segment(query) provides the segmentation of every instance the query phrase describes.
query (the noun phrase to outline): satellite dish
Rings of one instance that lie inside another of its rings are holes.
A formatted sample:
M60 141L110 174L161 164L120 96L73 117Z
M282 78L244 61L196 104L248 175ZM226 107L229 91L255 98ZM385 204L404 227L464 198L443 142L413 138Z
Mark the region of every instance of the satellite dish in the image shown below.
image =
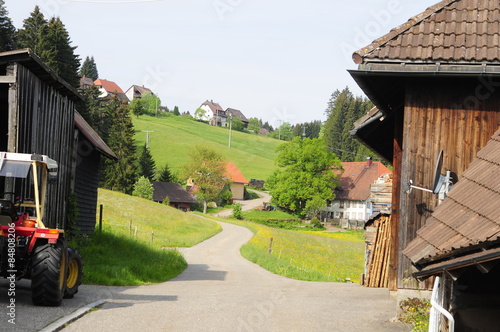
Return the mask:
M443 160L443 150L441 150L438 156L435 167L434 171L433 182L433 186L432 186L434 194L438 194L445 180L445 176L441 175L441 171Z
M409 194L413 188L416 189L424 191L433 193L434 194L438 194L440 191L447 178L440 173L441 171L443 160L443 150L441 150L439 154L436 162L434 171L433 180L432 190L413 185L413 181L410 179L408 183L408 188L409 188L406 192Z

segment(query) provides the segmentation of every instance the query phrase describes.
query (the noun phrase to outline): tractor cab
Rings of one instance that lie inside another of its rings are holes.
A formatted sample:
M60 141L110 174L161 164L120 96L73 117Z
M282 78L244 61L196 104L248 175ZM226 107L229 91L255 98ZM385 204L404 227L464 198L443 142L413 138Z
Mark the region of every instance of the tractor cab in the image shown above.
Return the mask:
M4 188L0 198L0 224L5 226L13 222L18 226L46 228L43 221L47 184L57 180L57 171L58 167L57 162L44 155L0 152L0 188Z

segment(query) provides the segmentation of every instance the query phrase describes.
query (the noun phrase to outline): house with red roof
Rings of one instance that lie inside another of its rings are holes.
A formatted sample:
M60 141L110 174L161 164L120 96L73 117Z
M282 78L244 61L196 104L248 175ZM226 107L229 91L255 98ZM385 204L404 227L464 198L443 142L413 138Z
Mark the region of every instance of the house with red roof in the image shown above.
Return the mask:
M94 85L98 86L101 93L100 98L111 98L118 97L122 102L127 103L130 101L123 91L115 82L103 79L97 79L94 81Z
M337 220L342 222L344 226L349 220L359 222L359 227L363 227L365 221L369 219L373 211L373 206L371 200L371 187L379 178L385 174L393 174L385 165L380 162L373 162L370 157L366 162L342 162L343 171L339 176L340 185L335 190L336 198L329 204L326 210L329 219Z
M226 161L225 164L226 171L226 175L230 183L230 188L232 195L232 199L241 200L245 199L245 185L248 185L249 182L233 162Z

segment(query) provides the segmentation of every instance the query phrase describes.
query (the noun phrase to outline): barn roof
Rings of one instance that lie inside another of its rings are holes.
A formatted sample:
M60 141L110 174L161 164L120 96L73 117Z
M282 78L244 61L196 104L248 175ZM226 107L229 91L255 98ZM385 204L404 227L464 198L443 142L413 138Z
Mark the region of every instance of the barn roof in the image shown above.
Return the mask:
M479 151L476 158L462 175L460 180L452 189L445 200L435 210L424 226L418 230L416 238L410 242L403 252L412 262L420 267L422 271L416 275L423 276L470 264L472 257L474 262L479 262L483 259L500 258L500 204L497 204L500 200L500 128L484 148Z
M377 108L377 113L365 119L351 133L389 162L393 160L393 145L394 115L403 110L408 85L422 78L436 81L441 80L443 86L447 86L458 78L466 80L496 80L500 73L500 0L443 0L411 18L405 23L397 27L368 45L353 53L353 60L359 67L354 70L348 70L352 77Z
M370 162L343 162L342 165L344 171L339 177L340 183L339 187L335 190L336 195L336 199L363 200L367 200L370 195L371 185L383 174L392 174L392 172L384 165L380 162Z
M394 60L423 61L480 62L484 61L493 62L500 62L500 48L498 47L500 39L500 0L443 0L417 15L412 17L405 23L391 30L390 32L354 53L353 58L356 64L360 64L365 61L381 61Z
M74 113L74 120L76 126L89 142L93 145L96 150L110 158L117 160L118 158L116 155L102 139L98 134L85 120L76 110Z
M154 188L153 199L154 201L161 202L168 196L171 203L183 203L192 204L197 203L196 199L179 184L178 183L156 182L152 182L153 188Z
M4 65L13 62L20 63L32 72L45 83L55 88L63 95L74 101L80 101L82 97L78 94L77 90L61 78L40 59L31 49L27 48L28 49L22 49L4 52L0 52L0 65Z

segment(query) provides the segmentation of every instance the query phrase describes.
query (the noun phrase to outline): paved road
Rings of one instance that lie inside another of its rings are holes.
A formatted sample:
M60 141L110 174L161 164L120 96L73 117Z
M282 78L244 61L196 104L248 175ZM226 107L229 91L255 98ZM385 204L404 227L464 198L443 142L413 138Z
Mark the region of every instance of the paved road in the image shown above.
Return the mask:
M403 325L388 322L395 314L395 302L385 289L368 289L355 284L304 282L277 276L242 258L238 248L252 237L250 230L222 222L223 231L212 238L192 248L183 250L189 266L179 277L165 283L149 286L118 288L106 287L108 300L99 310L91 312L64 328L63 332L88 331L309 331L409 331Z
M253 191L260 196L258 199L248 200L236 201L242 205L242 209L243 211L247 211L263 205L264 202L270 203L271 197L268 193L252 189L252 191ZM221 217L226 217L231 215L233 211L232 209L228 209L220 211L216 215L216 216Z

